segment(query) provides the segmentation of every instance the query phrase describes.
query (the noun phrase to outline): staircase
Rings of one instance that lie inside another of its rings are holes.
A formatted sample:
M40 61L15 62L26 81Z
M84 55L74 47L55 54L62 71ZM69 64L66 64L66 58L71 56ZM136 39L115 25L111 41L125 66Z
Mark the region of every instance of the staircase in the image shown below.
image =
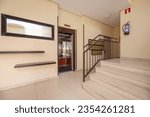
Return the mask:
M102 64L94 69L96 69L95 73L93 73L89 74L90 80L85 81L83 84L83 88L96 99L103 100L137 100L141 99L146 100L150 99L150 66L145 67L139 64L137 65L139 62L132 64L130 64L135 61L133 59L132 62L128 61L122 62L120 62L120 59L113 59L116 60L115 62L110 60L103 60L99 63Z

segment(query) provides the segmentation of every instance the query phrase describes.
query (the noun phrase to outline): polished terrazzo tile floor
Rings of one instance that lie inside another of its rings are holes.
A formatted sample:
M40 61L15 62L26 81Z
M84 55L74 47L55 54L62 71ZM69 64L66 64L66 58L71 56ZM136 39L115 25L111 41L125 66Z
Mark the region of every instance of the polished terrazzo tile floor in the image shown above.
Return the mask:
M16 88L8 90L1 92L0 93L0 99L4 99L21 100L57 100L88 100L95 99L85 91L83 90L82 85L82 71L77 71L75 72L66 72L59 75L59 78L52 79L44 81L37 83L31 85L23 86Z

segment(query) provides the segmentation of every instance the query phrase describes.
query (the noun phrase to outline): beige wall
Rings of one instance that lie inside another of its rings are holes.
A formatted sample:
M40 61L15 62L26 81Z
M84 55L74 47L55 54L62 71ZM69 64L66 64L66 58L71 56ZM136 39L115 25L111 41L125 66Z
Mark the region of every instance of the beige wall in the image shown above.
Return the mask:
M22 68L14 69L14 65L21 63L35 62L42 61L56 61L57 63L57 23L58 9L58 5L48 0L0 0L0 13L2 13L20 17L42 22L55 25L55 41L49 41L45 40L33 39L17 37L4 36L0 36L0 51L4 51L11 50L11 51L16 50L24 50L22 51L29 50L43 50L46 52L43 54L0 54L0 89L11 88L11 87L41 80L55 76L57 76L57 64L53 65L42 66L34 67Z
M55 25L55 40L53 41L42 40L36 39L32 39L17 37L4 36L0 36L0 51L13 50L43 50L46 52L43 54L11 54L3 55L5 54L0 54L0 90L22 85L30 82L34 82L42 80L56 76L57 76L57 64L55 65L51 65L34 67L22 68L14 69L14 65L21 63L35 62L42 61L48 61L48 60L57 62L57 17L59 14L59 26L65 27L64 24L69 24L71 29L75 29L77 32L77 70L82 69L83 59L82 55L83 53L83 23L85 26L85 37L86 41L91 38L93 38L99 34L101 34L109 36L113 36L113 28L97 21L88 17L75 14L62 9L58 8L58 5L54 3L49 0L12 0L14 1L6 0L1 0L0 3L0 13L16 16L46 23Z
M76 48L77 52L77 68L78 70L82 69L82 63L83 57L82 59L83 47L83 36L82 21L82 17L78 15L71 12L67 11L63 9L59 9L59 26L67 28L69 27L65 27L64 24L67 24L71 26L70 29L72 29L76 30L76 40L77 38L76 42L77 50Z
M126 36L122 34L124 33L121 31L121 57L128 57L137 58L150 59L150 11L150 0L135 0L131 8L131 13L125 15L123 10L121 13L121 26L128 21L130 21L131 29L130 35Z
M114 27L113 32L113 36L114 38L118 38L119 40L120 36L120 26L116 27Z
M102 34L104 35L111 36L112 38L113 34L113 29L114 31L113 27L111 27L95 20L85 16L81 16L67 11L62 9L59 9L59 26L65 27L64 24L67 24L71 26L71 27L69 28L74 29L77 31L77 70L82 69L83 63L83 54L82 56L83 52L83 23L85 27L85 44L86 44L88 39L92 39L98 35L98 34ZM67 26L66 28L68 28Z
M84 15L82 20L85 27L85 45L88 41L88 39L92 39L98 35L99 34L100 34L112 37L113 35L113 27L111 27L95 20L91 18L85 16Z

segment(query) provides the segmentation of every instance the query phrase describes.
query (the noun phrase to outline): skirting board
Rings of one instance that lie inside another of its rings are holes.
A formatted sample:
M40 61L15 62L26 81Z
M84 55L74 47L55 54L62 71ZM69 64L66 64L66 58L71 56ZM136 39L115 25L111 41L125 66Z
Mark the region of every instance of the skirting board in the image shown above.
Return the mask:
M0 88L0 92L5 91L11 89L20 87L33 84L36 83L42 82L43 81L52 79L59 78L59 76L57 75L52 76L47 78L44 78L34 81L24 83L11 86L2 88Z

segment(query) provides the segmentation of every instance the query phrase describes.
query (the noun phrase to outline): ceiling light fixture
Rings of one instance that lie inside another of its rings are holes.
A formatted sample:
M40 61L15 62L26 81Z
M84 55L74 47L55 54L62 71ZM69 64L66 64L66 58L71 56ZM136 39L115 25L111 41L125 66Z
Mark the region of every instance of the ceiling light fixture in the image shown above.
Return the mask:
M107 19L111 18L111 14L108 14L104 17Z

